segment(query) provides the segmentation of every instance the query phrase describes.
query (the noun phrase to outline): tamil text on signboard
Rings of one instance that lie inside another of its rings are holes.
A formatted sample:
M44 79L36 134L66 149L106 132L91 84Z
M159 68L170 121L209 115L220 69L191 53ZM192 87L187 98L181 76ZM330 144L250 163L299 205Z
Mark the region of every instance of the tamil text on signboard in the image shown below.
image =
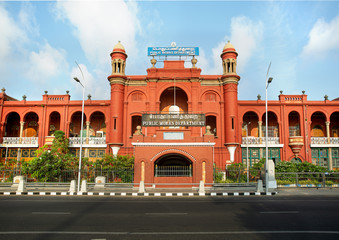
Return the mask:
M199 54L199 48L197 47L148 47L148 56L198 56Z

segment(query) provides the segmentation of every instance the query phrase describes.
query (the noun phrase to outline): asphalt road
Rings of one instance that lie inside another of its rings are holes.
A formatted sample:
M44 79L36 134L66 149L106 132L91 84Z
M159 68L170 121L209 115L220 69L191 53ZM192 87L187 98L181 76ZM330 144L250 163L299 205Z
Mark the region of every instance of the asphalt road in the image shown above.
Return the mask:
M0 239L44 239L139 239L263 239L339 239L339 195L316 195L298 196L284 194L276 196L199 197L124 197L94 196L0 196Z

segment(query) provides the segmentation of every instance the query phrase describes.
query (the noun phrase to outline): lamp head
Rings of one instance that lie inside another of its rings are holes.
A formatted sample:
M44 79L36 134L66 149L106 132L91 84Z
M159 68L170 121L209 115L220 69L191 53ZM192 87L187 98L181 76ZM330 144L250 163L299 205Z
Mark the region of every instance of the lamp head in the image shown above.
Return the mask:
M72 78L77 82L81 83L80 82L80 80L76 77Z
M273 78L274 77L270 77L268 80L268 84L270 84L272 82Z

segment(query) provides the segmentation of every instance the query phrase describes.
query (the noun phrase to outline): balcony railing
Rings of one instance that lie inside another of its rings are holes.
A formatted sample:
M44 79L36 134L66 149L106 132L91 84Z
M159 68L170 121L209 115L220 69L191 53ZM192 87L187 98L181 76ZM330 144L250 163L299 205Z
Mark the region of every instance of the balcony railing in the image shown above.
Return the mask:
M328 138L329 137L311 137L311 144L328 144ZM339 144L339 137L330 137L330 142L329 144Z
M328 144L328 138L326 137L311 137L311 144Z
M23 138L17 137L3 137L3 145L19 145L17 144L28 145L32 144L37 145L38 143L38 137L21 137Z
M93 145L97 145L106 144L106 137L89 137L88 140L88 144ZM70 137L69 140L69 144L72 145L80 144L80 137ZM82 142L83 144L87 144L86 141L86 137L83 137L83 141Z
M330 137L330 144L339 144L339 137Z
M265 144L266 140L266 138L264 137L261 138L261 143L259 137L242 137L242 144L254 145L261 144ZM279 137L268 137L268 145L279 144L280 144L279 139Z

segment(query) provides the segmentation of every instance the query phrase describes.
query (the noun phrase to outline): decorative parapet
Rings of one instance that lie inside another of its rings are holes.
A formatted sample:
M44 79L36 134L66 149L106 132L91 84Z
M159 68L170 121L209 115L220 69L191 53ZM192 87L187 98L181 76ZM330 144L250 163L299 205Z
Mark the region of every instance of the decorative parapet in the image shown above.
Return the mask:
M106 147L106 137L89 137L88 140L88 144L86 141L86 137L83 137L83 139L82 143L83 147ZM69 140L69 147L80 147L80 142L81 138L79 137L70 137Z
M289 103L302 103L306 101L307 101L307 95L303 94L304 95L286 95L280 94L279 97L280 102Z
M328 142L328 138L326 137L311 137L311 144L327 144Z
M325 137L311 137L311 147L339 147L339 137L329 137L331 138Z
M21 137L23 138L17 137L3 137L3 141L1 145L3 147L38 147L38 137Z
M266 145L266 139L265 137L259 138L261 137L254 137L248 136L250 137L242 137L242 143L241 147L247 147L245 146L252 147L265 147ZM283 147L283 144L280 144L280 138L278 137L268 137L268 139L267 143L269 147Z

